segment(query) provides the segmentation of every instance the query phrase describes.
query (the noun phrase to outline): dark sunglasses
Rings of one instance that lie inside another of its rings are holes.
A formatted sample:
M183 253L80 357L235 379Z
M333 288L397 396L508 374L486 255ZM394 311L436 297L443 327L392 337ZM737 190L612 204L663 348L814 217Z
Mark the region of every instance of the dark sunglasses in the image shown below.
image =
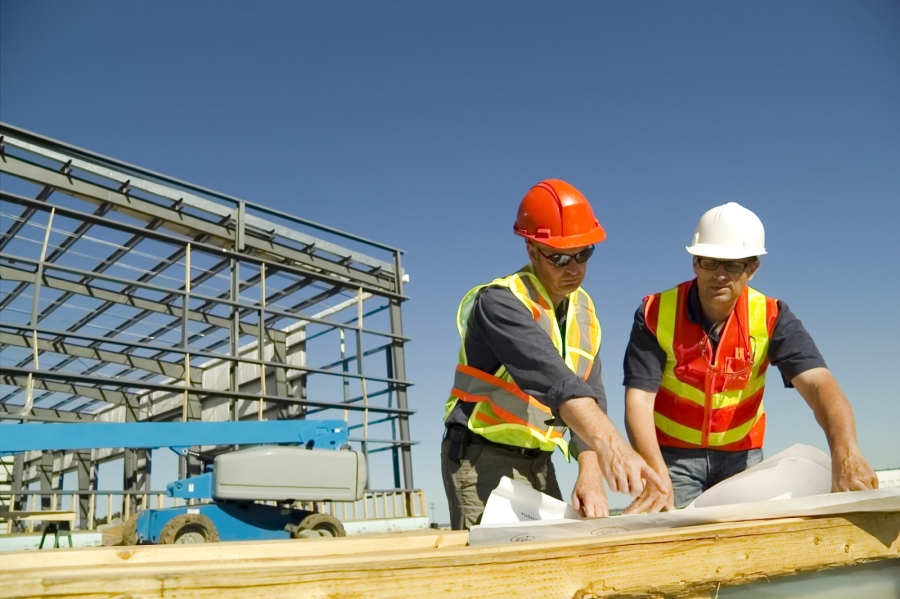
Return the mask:
M733 261L729 261L707 258L697 258L698 265L705 270L713 271L718 269L719 265L723 266L726 271L730 273L741 273L745 271L751 262Z
M580 264L586 262L592 255L594 251L594 247L593 245L573 255L569 254L553 254L549 255L545 254L535 245L535 249L552 265L558 267L565 267L574 259L576 263Z

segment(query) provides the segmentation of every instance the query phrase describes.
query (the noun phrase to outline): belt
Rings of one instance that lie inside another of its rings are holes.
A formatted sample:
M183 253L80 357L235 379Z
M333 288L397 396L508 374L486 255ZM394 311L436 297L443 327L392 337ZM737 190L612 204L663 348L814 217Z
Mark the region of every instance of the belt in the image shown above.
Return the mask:
M537 457L541 455L551 453L538 448L526 448L490 441L481 435L475 434L467 430L467 443L489 446L506 451L517 454L524 457ZM445 430L449 432L449 427Z

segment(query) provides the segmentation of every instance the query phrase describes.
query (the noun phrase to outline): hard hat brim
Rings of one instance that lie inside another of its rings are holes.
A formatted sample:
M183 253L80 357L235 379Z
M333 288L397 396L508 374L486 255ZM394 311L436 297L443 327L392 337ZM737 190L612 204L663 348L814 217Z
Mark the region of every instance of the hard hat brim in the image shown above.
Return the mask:
M604 229L599 225L591 231L577 235L567 236L549 236L543 237L535 235L531 235L520 229L514 226L514 234L534 241L541 244L558 249L568 249L587 246L599 243L606 239L606 234Z
M747 258L763 255L767 253L765 248L759 247L744 248L714 244L692 244L694 245L684 247L689 254L696 256L727 260Z

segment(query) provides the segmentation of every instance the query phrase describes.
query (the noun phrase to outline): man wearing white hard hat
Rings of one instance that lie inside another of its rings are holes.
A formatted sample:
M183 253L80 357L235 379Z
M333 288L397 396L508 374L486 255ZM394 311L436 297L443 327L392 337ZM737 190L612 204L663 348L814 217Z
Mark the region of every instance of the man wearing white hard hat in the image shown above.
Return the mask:
M733 201L707 211L700 219L687 251L692 255L695 278L663 292L647 296L637 311L624 362L625 374L626 429L633 446L672 489L647 490L626 511L632 513L684 507L705 490L761 461L766 416L762 402L769 365L777 367L787 387L795 387L811 408L828 441L832 456L832 491L877 489L878 479L858 448L853 411L806 329L783 301L768 297L747 285L760 266L759 256L765 254L764 226L756 214Z

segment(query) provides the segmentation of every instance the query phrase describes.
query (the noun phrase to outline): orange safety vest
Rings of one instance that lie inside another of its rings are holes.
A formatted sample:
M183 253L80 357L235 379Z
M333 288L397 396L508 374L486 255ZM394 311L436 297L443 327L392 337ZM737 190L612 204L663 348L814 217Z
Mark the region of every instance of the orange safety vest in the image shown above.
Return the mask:
M740 296L732 313L724 323L715 353L701 325L688 321L687 303L692 280L664 292L647 297L644 320L666 354L666 364L654 406L654 418L658 442L662 446L686 448L713 448L730 452L762 447L765 428L763 398L768 360L768 347L778 313L777 301L747 287Z
M549 336L567 365L577 376L587 380L600 347L601 330L591 298L581 287L570 294L565 331L560 331L553 306L545 289L528 265L518 273L472 288L461 301L457 314L457 328L462 340L451 396L447 399L444 418L445 422L459 400L476 404L468 421L468 429L491 441L526 448L539 448L548 452L558 446L568 461L568 444L563 438L566 427L551 424L554 420L550 408L519 388L506 368L502 366L492 374L468 366L465 349L467 323L479 291L486 286L500 286L508 288L528 309L536 321Z

